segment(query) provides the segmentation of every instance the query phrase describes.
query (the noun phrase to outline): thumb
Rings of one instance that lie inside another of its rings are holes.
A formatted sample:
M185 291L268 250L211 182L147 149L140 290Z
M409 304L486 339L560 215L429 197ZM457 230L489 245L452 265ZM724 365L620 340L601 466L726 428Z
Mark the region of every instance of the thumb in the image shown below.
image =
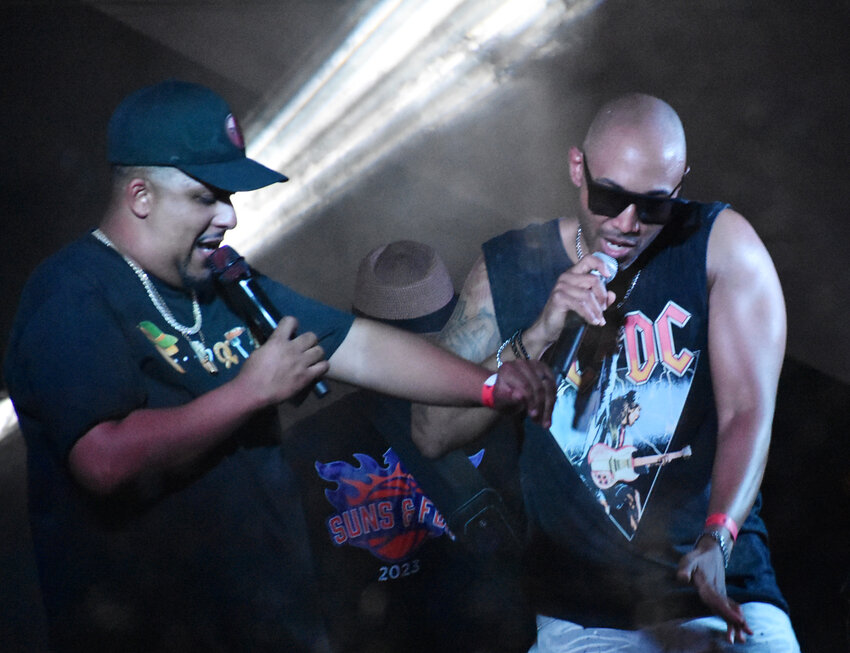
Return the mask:
M691 582L694 574L697 570L698 566L694 560L689 556L684 556L679 564L677 572L677 579L681 582L687 584Z
M279 337L288 340L292 339L297 329L298 324L296 319L291 316L286 316L281 319L276 328L273 337Z

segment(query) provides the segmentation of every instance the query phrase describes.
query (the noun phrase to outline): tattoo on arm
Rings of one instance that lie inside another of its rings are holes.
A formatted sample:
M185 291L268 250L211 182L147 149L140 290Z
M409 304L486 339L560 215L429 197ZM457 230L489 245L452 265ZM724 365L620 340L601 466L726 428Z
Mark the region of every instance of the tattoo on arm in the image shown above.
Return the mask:
M452 316L439 335L438 341L441 346L470 361L480 364L495 354L501 342L487 273L483 258L479 257L467 278ZM418 405L414 407L412 414L413 432L420 434L429 434L423 440L440 443L438 450L446 451L469 441L483 431L493 418L494 412L487 409L473 410Z
M499 334L489 283L483 259L479 259L469 274L452 316L440 334L439 341L447 349L469 360L479 363L494 354L500 343Z

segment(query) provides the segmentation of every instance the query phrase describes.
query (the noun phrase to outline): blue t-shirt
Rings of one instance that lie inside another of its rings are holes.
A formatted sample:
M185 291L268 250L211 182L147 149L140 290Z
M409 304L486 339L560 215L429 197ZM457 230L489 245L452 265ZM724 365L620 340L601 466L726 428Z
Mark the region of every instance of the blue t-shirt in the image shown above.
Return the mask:
M148 296L142 284L120 255L88 235L48 259L35 271L22 296L5 363L5 373L27 446L30 518L52 643L62 650L226 650L314 650L325 637L317 612L303 513L297 486L281 451L276 408L261 411L199 461L180 470L141 480L131 491L100 500L81 489L70 476L66 457L76 441L97 423L122 417L140 408L180 406L234 378L257 345L244 323L214 293L200 299L203 341L216 372L206 370L186 339L167 324ZM261 276L262 287L282 314L297 316L300 332L314 331L329 358L345 337L354 317L299 295ZM179 324L193 325L192 300L185 292L153 278L153 282Z

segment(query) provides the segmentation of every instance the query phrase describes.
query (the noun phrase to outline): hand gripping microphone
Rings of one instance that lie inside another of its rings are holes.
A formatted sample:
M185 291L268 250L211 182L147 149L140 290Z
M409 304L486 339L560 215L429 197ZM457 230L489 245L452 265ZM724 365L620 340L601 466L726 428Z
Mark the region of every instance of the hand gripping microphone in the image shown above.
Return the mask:
M555 376L556 384L558 386L567 375L576 355L587 326L586 322L576 313L571 311L568 315L563 329L558 339L547 354L547 358ZM618 263L613 257L601 252L594 252L593 255L603 261L609 276L605 278L596 270L592 270L591 273L601 278L604 286L612 280L618 271Z
M280 313L265 294L250 267L234 249L228 246L221 246L208 257L207 262L222 292L223 297L234 312L247 322L253 334L261 344L268 339L282 318ZM325 396L330 391L324 382L318 380L313 386L314 393L319 397ZM302 392L294 398L298 404L305 399Z

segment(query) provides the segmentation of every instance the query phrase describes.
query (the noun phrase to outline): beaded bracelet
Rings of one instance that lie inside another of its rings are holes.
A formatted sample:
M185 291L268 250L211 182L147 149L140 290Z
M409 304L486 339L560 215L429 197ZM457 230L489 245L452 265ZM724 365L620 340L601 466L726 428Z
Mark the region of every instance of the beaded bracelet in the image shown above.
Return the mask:
M496 359L497 363L497 367L501 367L503 363L501 356L505 348L510 344L513 353L516 360L524 359L529 360L530 358L522 342L521 335L523 329L518 329L506 340L502 343L497 351Z
M501 356L502 353L506 347L511 341L511 338L509 338L503 342L498 349L496 356L497 368L501 367L503 363Z
M511 348L513 353L516 360L521 360L522 356L519 349L517 345L517 335L520 331L516 331L510 339Z
M530 360L530 357L526 350L522 341L522 329L518 329L514 335L514 340L520 351L522 355L526 360ZM516 357L519 358L519 356Z

